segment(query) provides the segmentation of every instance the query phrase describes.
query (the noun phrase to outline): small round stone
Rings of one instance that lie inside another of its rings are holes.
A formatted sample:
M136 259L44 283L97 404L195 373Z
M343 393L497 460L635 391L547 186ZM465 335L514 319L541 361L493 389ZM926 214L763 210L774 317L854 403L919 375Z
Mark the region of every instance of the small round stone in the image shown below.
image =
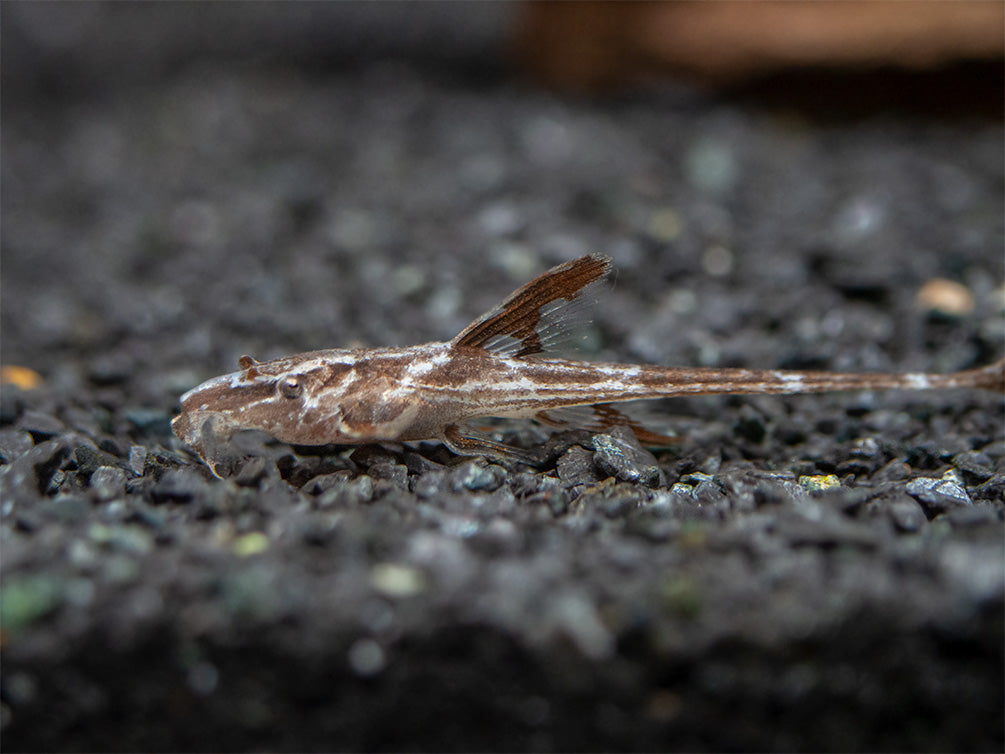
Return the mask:
M384 651L378 642L372 639L366 638L355 641L349 649L347 658L350 666L357 675L364 677L370 677L376 675L385 667L386 659Z
M975 305L974 297L971 291L961 284L942 278L933 278L925 283L917 293L916 300L918 306L924 309L954 316L961 316L967 314L973 310Z

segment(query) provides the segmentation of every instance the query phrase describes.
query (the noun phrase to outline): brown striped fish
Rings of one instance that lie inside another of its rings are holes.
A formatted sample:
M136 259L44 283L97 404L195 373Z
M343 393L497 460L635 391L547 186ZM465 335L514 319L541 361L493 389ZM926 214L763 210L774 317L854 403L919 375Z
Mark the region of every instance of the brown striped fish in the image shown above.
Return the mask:
M216 471L211 455L238 430L261 430L282 441L299 445L356 444L428 440L441 441L458 454L498 457L533 462L535 453L500 443L468 424L479 417L530 417L545 425L601 431L616 426L628 426L644 444L659 446L678 440L649 430L610 404L687 395L730 394L795 394L850 390L976 388L1005 391L1005 358L987 367L945 374L906 373L899 374L671 367L578 361L541 356L567 329L569 313L587 300L585 293L611 273L610 259L595 253L558 266L529 282L450 341L400 348L319 350L264 362L243 355L237 372L213 378L181 396L181 413L172 421L174 432Z

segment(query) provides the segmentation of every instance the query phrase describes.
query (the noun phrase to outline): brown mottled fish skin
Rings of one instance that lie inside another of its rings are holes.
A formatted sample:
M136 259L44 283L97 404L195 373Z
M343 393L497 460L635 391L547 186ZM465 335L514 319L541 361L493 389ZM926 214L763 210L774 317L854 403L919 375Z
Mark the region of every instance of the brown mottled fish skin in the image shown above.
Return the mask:
M452 341L397 348L314 351L265 362L242 357L239 371L212 379L181 396L182 413L172 421L176 435L206 460L204 425L209 419L212 435L224 442L238 429L262 430L284 442L304 445L357 444L385 441L441 440L458 452L527 459L527 453L463 431L464 422L480 417L535 417L545 423L560 426L567 424L554 412L577 405L594 408L583 425L595 431L621 424L631 427L644 443L659 444L676 440L650 431L608 404L686 395L729 394L793 394L851 390L981 388L1005 392L1005 359L983 368L947 374L884 374L668 367L588 362L540 357L546 345L542 336L547 316L580 297L585 289L610 274L610 259L592 254L554 268L513 293L496 309L471 324Z

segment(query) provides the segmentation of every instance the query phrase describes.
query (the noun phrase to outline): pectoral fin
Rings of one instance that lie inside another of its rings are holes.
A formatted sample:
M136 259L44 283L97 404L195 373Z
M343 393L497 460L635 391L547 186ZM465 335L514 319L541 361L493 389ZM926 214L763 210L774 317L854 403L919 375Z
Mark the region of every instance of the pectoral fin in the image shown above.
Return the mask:
M467 426L463 428L456 425L449 425L444 431L444 439L447 446L455 453L462 455L483 455L487 457L519 462L534 466L540 465L542 458L534 452L496 441L487 435Z

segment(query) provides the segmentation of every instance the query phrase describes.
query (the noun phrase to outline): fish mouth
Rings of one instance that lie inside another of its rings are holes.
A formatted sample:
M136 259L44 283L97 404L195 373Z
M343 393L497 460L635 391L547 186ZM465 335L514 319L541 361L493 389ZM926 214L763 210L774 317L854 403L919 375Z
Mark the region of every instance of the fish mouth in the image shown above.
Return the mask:
M176 436L186 445L192 445L197 437L197 431L194 429L190 414L184 411L171 420L171 427Z
M217 413L198 411L193 412L184 410L171 421L172 429L177 437L186 445L196 450L201 457L205 458L207 453L212 453L219 444L228 441L236 430L235 426Z

